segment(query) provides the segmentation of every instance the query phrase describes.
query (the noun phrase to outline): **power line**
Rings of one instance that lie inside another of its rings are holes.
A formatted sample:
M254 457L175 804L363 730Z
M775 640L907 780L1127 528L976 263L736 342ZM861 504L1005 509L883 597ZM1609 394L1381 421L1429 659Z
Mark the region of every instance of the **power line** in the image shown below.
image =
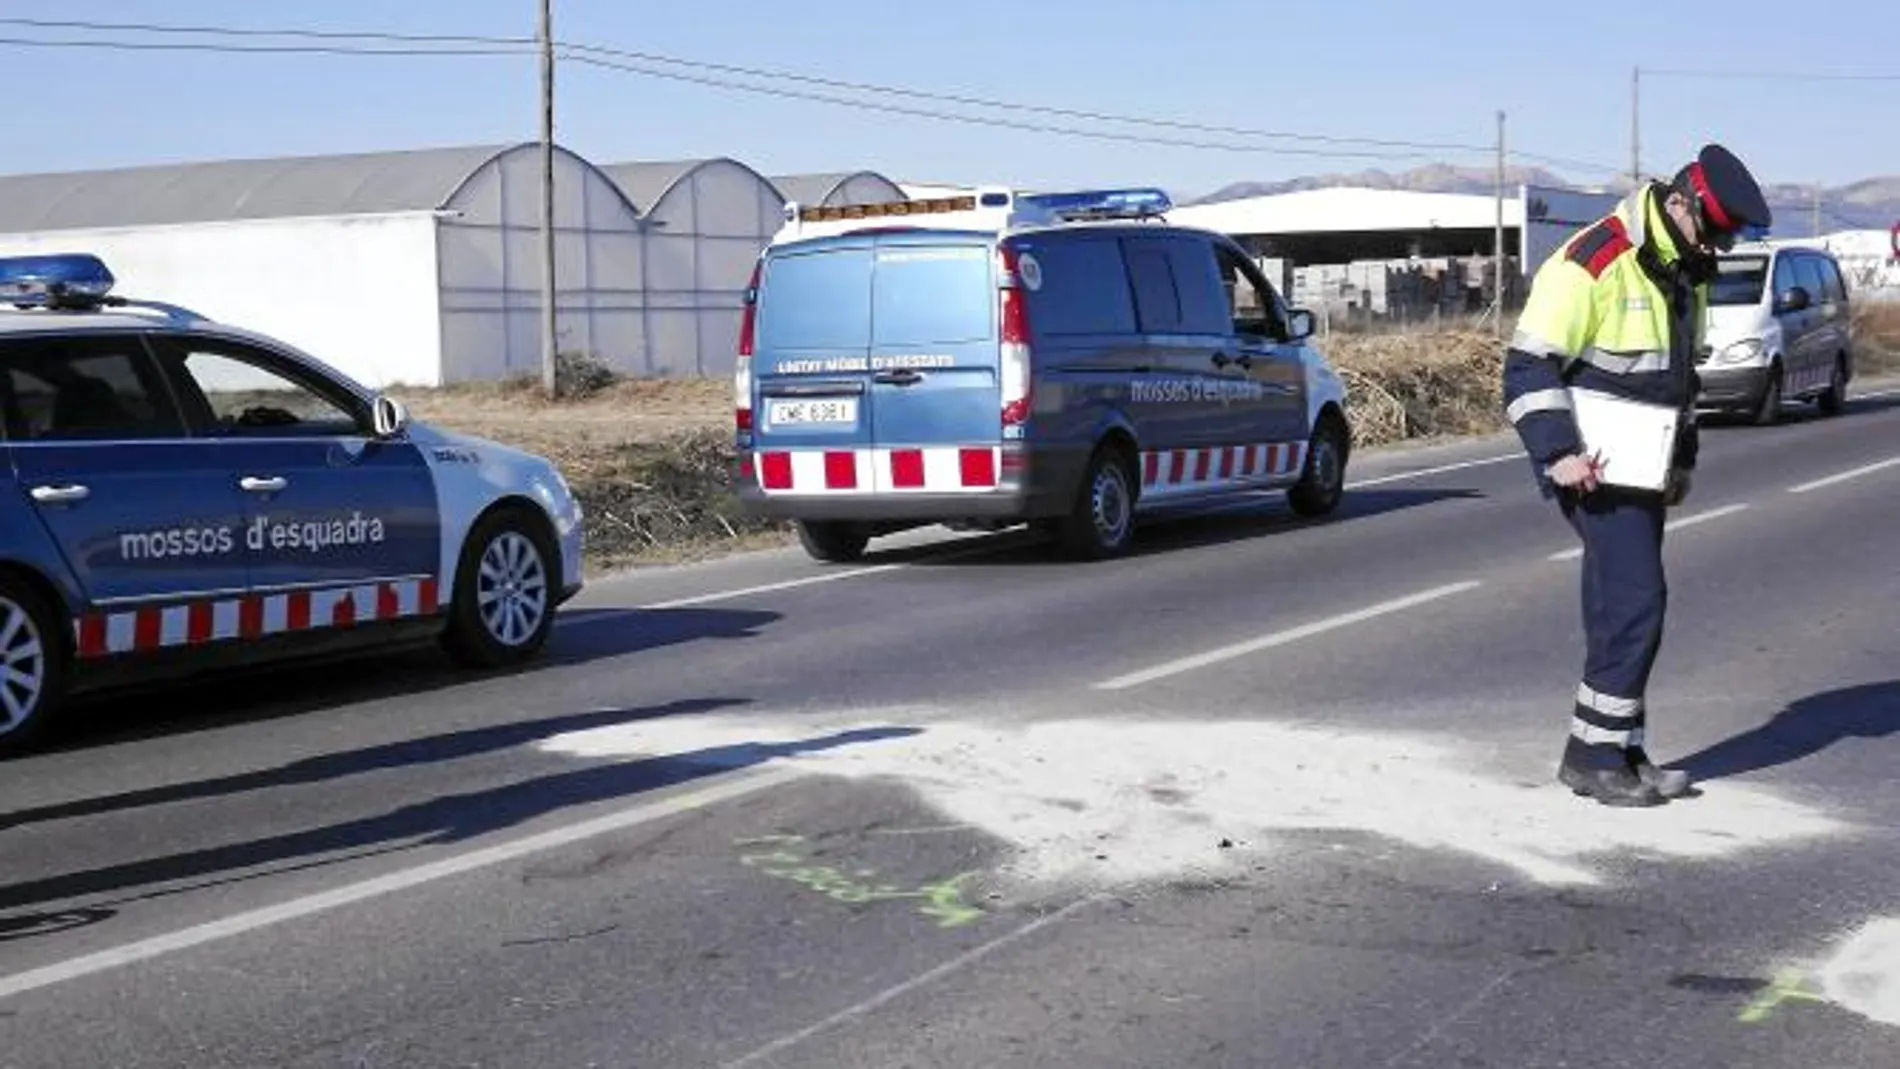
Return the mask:
M854 81L781 70L740 66L576 42L555 42L565 60L632 74L771 96L968 124L1123 142L1216 151L1384 160L1418 160L1430 152L1490 153L1494 146L1471 143L1355 137L1197 123L1181 120L1076 109ZM374 42L434 46L426 48L204 44L169 44L115 40L65 40L0 38L0 43L39 47L238 53L404 56L421 55L531 55L536 39L492 36L232 27L15 18L0 18L0 24L33 28L217 36L239 38L279 37L304 40ZM652 64L953 104L1100 122L1275 140L1416 150L1405 152L1282 149L1085 130L1071 126L994 119L745 84L722 79L657 69ZM1509 158L1598 173L1617 174L1621 168L1563 157L1512 151ZM610 62L599 57L638 60L639 64Z
M1640 72L1644 75L1696 79L1782 81L1805 81L1810 82L1841 81L1900 82L1900 73L1849 74L1833 72L1804 72L1761 70L1663 69L1643 67Z

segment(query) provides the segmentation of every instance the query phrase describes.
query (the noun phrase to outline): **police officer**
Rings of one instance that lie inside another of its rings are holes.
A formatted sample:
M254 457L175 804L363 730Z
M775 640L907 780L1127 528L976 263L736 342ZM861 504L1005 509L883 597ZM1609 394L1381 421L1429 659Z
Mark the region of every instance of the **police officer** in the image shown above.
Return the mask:
M1771 215L1761 190L1745 166L1723 146L1710 144L1668 182L1648 182L1633 190L1613 211L1572 237L1538 269L1505 359L1502 379L1507 414L1532 461L1542 496L1554 499L1582 542L1581 589L1587 652L1558 778L1574 792L1614 806L1654 806L1687 792L1687 773L1659 768L1647 757L1645 691L1661 640L1667 591L1661 556L1664 510L1686 496L1700 443L1692 409L1699 386L1694 367L1716 254L1731 248L1740 231L1770 226ZM1682 412L1667 488L1657 493L1603 484L1601 456L1586 452L1571 412L1569 385L1676 407Z

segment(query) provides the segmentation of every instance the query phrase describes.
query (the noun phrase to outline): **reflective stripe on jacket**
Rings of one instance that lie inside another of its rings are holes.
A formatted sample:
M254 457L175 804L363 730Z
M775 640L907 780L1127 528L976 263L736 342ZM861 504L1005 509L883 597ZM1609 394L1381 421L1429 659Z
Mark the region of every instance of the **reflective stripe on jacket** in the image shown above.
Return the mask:
M1652 183L1626 197L1615 210L1570 238L1538 269L1504 361L1503 392L1506 413L1540 475L1549 463L1582 449L1564 387L1573 385L1683 408L1686 416L1677 442L1676 467L1694 468L1698 443L1692 408L1698 387L1693 362L1700 347L1707 300L1706 287L1677 279L1678 251L1661 213L1666 188Z

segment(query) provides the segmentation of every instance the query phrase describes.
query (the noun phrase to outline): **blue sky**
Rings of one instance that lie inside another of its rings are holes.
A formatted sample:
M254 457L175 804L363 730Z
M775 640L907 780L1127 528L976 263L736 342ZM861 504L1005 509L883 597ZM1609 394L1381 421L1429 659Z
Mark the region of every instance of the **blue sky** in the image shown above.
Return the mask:
M1512 149L1627 168L1631 67L1899 74L1900 4L1870 0L1829 5L1809 24L1803 5L1733 0L1714 5L1473 3L1337 2L974 0L920 5L706 0L686 3L556 0L556 39L684 58L1057 107L1256 129L1417 142L1492 143L1497 109L1507 110ZM200 159L359 151L534 139L539 134L534 57L338 57L0 48L9 102L0 172L57 171ZM1385 159L1120 143L871 112L565 64L557 77L557 139L597 162L730 155L771 173L873 168L904 180L1002 181L1041 186L1155 183L1191 196L1232 181L1377 167L1395 170L1434 160L1490 167L1488 152L1435 152ZM1835 184L1900 169L1899 83L1647 78L1642 91L1644 165L1667 170L1705 138L1727 142L1767 180ZM0 0L0 17L523 37L535 33L536 0L330 0L267 4L251 0L136 0L67 6ZM1111 127L1046 116L989 112L990 116L1220 143L1337 152L1340 147L1186 131ZM75 38L79 32L0 26L0 37ZM1340 26L1346 8L1362 11L1363 31ZM1601 178L1601 173L1558 167L1574 181ZM904 106L968 111L923 99ZM1357 144L1350 151L1407 152Z

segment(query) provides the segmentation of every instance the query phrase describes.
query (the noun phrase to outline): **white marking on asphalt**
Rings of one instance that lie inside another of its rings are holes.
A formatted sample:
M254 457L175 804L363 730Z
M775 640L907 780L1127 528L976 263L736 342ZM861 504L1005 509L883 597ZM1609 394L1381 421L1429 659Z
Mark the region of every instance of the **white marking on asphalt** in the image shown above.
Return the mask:
M1413 479L1460 470L1497 464L1515 460L1526 460L1522 453L1511 453L1422 469L1402 472L1394 474L1349 482L1345 484L1345 489L1351 489Z
M1097 690L1119 690L1129 688L1322 633L1414 607L1479 587L1481 581L1471 580L1446 585L1246 641L1168 662L1140 671L1107 680L1093 685Z
M1664 531L1674 531L1743 511L1750 506L1746 503L1738 503L1707 510L1680 518L1665 524ZM1580 558L1584 552L1582 546L1576 546L1550 555L1547 559L1553 561L1565 561Z
M780 1038L738 1059L724 1064L723 1069L731 1069L754 1064L847 1020L864 1015L891 1001L963 968L1005 946L1061 921L1085 907L1107 896L1100 894L1091 894L1056 911L1031 921L908 980L898 984L810 1026Z
M1803 493L1826 486L1832 485L1891 467L1900 464L1900 457L1894 457L1789 488L1789 493Z
M686 793L350 884L0 978L0 999L311 915L598 836L724 802L791 781L803 774L797 769L769 769Z

